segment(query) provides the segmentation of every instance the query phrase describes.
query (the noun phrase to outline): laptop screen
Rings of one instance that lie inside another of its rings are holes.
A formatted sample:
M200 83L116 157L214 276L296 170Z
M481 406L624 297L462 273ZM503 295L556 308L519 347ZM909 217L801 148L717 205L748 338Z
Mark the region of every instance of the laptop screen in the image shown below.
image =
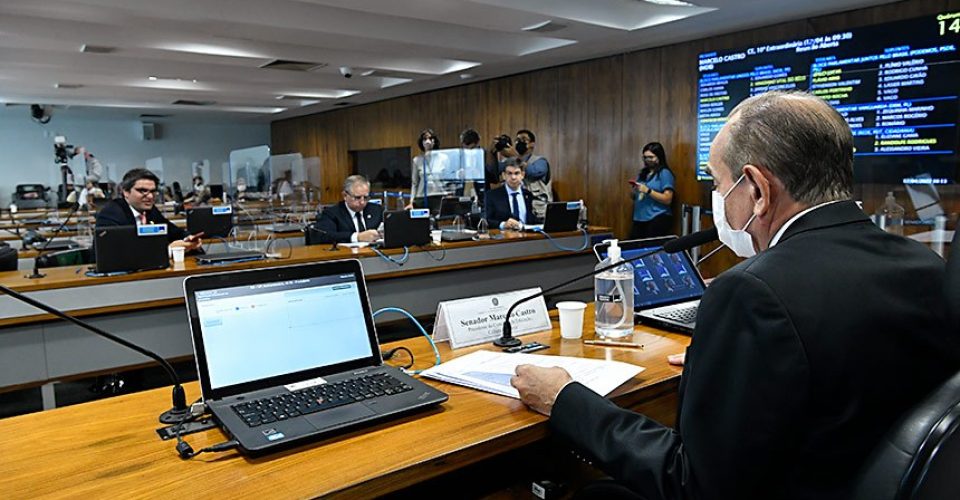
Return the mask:
M686 252L667 254L660 252L633 262L634 270L634 307L638 310L647 309L700 298L705 290L704 283ZM664 242L659 239L654 239L649 241L621 242L623 259L628 259L661 248ZM606 246L596 248L599 259L607 258Z
M372 357L373 353L365 317L360 285L354 273L294 279L195 291L196 308L201 330L210 387L215 390L220 388Z

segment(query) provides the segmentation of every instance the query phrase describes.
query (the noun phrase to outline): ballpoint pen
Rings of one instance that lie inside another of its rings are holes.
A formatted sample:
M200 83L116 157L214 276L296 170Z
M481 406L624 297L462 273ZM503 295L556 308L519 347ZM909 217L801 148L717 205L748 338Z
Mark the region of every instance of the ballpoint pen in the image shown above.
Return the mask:
M643 349L644 345L639 343L631 342L620 341L598 340L591 340L583 340L583 343L589 345L602 346L615 347L636 348Z

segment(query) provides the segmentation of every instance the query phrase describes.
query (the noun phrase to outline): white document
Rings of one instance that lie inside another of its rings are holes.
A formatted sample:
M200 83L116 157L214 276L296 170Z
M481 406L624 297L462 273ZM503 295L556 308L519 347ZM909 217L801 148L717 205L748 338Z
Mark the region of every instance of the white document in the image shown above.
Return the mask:
M341 246L348 248L365 248L370 246L370 242L341 242L336 245Z
M514 354L486 351L478 351L444 363L422 372L424 376L441 381L519 399L519 393L509 383L518 365L529 364L544 367L560 367L566 369L574 380L582 384L600 395L605 396L622 384L642 372L645 368L623 362L573 357L527 354Z
M434 342L450 341L451 349L469 346L491 341L501 336L506 313L512 304L526 297L539 293L541 288L533 288L479 297L475 297L441 302L438 306L433 334ZM544 299L541 296L519 305L513 312L511 317L512 335L517 336L551 329L552 327Z

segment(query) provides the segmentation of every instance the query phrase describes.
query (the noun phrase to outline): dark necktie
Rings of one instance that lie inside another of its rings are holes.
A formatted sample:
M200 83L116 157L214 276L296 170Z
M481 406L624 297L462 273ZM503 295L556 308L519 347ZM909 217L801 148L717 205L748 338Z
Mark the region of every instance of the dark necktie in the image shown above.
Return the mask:
M359 212L355 212L355 216L357 223L358 232L362 232L366 230L363 220L362 214Z
M519 192L515 192L511 193L511 199L512 208L512 216L516 221L524 222L520 220L520 213L518 199Z

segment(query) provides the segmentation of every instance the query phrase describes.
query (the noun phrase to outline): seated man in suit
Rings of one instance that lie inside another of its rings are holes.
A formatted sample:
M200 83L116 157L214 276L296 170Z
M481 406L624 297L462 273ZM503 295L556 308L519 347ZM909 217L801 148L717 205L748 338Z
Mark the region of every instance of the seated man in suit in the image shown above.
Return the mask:
M711 146L708 165L714 179L713 216L720 240L745 260L717 277L701 298L694 337L687 351L680 388L676 428L667 427L643 415L620 408L577 383L563 369L520 366L512 382L528 406L550 416L549 427L619 482L602 485L632 498L852 498L860 467L897 418L960 368L960 333L945 325L944 263L937 255L915 241L879 230L853 201L853 136L842 116L826 102L810 94L773 92L743 100L732 112Z
M196 250L202 245L201 234L193 235L188 235L185 230L175 225L165 218L155 205L158 192L159 178L151 171L141 168L135 168L126 173L121 182L122 197L116 198L106 203L99 209L96 219L96 227L123 226L130 226L146 224L167 224L167 235L170 247L183 247L188 251Z
M321 241L342 243L349 242L373 242L380 238L378 228L383 220L383 208L380 204L368 203L370 199L370 183L363 175L351 175L344 180L343 191L343 201L334 206L324 209L318 218L316 228L322 231Z
M484 205L487 221L490 227L502 230L522 230L524 224L535 224L539 222L534 214L532 193L523 187L524 171L524 166L518 163L515 158L507 158L503 163L504 169L502 173L504 184L497 188L487 192Z

